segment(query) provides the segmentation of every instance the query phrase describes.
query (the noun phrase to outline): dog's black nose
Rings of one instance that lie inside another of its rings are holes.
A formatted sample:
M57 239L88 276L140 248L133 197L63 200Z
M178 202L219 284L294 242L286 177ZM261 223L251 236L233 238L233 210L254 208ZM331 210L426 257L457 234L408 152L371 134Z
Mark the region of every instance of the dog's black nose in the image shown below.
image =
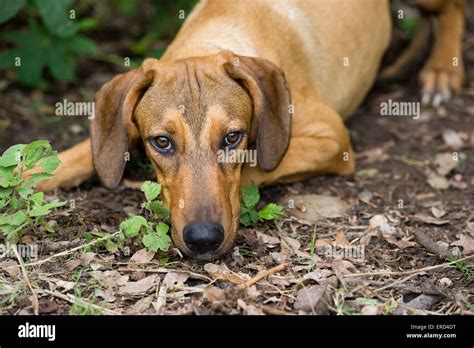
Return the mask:
M197 253L202 253L211 252L217 250L222 242L224 238L224 231L223 227L219 224L212 222L205 222L203 223L193 223L186 225L183 231L183 237L186 244L191 251Z

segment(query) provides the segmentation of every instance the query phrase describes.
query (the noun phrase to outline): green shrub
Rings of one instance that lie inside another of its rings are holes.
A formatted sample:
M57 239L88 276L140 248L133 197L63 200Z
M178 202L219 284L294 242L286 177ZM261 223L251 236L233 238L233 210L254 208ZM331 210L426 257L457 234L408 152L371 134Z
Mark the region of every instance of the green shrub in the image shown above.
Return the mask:
M52 150L48 141L40 140L26 145L22 144L15 145L6 150L0 158L0 231L9 243L17 243L26 229L42 226L49 232L53 232L52 227L46 223L44 217L49 214L52 209L67 204L56 199L48 203L44 203L44 192L34 192L34 188L39 181L50 178L60 162L57 156L57 152ZM42 169L41 173L32 174L27 178L23 177L26 171Z
M98 48L93 41L80 34L81 22L70 18L70 16L75 17L75 12L70 12L71 0L33 0L27 3L23 0L4 0L0 12L0 25L18 14L23 8L27 14L28 30L10 31L1 34L0 38L5 41L14 44L14 48L0 53L0 69L18 68L18 82L30 87L39 87L43 82L43 78L46 68L56 81L67 81L71 82L75 80L76 60L77 56L82 55L89 56L98 53Z
M141 189L144 192L146 200L141 206L147 212L150 217L148 220L144 217L139 215L135 216L123 221L120 225L120 229L125 237L134 238L145 246L149 251L156 252L159 250L163 252L167 252L171 243L171 239L168 234L169 230L169 226L163 222L158 222L155 220L164 218L169 216L168 210L163 206L162 202L157 199L161 190L161 185L150 181L147 181L142 184Z
M257 211L257 205L260 200L260 195L259 190L256 184L252 181L250 186L242 188L242 201L240 221L243 225L248 226L263 221L267 221L276 220L280 219L282 215L283 207L279 205L272 203L268 204L261 210Z

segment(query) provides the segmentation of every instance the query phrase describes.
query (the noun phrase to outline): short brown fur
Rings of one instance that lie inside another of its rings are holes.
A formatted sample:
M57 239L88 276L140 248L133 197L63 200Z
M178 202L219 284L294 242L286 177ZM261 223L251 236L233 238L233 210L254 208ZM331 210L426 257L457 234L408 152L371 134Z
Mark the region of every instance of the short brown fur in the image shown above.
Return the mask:
M96 172L106 187L116 187L120 181L125 164L124 155L141 138L163 189L162 196L172 215L172 238L177 247L188 255L193 255L183 241L182 231L186 224L207 220L221 223L225 231L224 241L212 258L231 249L238 229L241 185L254 181L259 185L298 180L322 173L348 174L354 171L355 163L348 132L343 122L358 106L374 82L382 56L388 45L391 31L388 0L273 1L229 0L203 0L194 9L161 60L147 59L141 67L120 75L103 86L96 96L96 115L91 126L91 138L60 154L61 163L53 179L41 183L38 188L42 190L78 185ZM420 76L424 93L433 94L440 90L444 95L460 89L463 76L462 60L459 68L452 67L451 58L460 56L464 0L417 0L420 6L436 15L440 23L432 55ZM245 133L239 149L257 149L258 167L237 163L217 163L215 156L226 133L239 129ZM175 154L169 156L157 153L149 141L153 138L165 134L175 141ZM350 65L343 65L345 57Z

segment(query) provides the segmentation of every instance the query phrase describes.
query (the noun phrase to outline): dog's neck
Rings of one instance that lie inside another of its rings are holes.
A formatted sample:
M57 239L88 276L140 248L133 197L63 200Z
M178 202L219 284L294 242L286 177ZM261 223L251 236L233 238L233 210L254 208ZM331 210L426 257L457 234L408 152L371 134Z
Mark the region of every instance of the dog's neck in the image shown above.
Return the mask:
M251 37L245 29L237 23L231 23L227 20L224 21L222 18L215 18L197 30L184 36L179 34L168 48L162 58L162 60L177 60L191 57L211 55L224 50L229 50L237 54L245 56L258 56Z

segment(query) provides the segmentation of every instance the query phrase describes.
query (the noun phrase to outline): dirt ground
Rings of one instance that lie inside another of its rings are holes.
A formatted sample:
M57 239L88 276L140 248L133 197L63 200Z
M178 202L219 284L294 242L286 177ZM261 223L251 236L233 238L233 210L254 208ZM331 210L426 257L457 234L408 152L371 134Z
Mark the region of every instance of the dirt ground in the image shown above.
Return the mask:
M373 90L361 107L348 123L357 158L357 173L346 177L322 176L303 182L262 189L264 202L277 202L289 196L313 194L334 197L327 206L335 210L341 202L348 208L339 217L318 219L315 223L304 218L310 211L311 202L305 201L286 211L283 221L258 224L253 228L242 228L234 252L207 264L180 257L176 250L170 250L168 263L162 263L130 245L129 252L110 253L98 243L84 248L79 247L92 241L85 238L85 232L97 231L113 233L128 215L138 213L143 196L135 183L152 177L144 160L135 160L126 170L126 180L116 191L108 191L92 180L72 191L58 191L49 196L69 201L68 205L55 211L49 218L57 232L31 231L23 238L23 243L39 245L39 261L51 257L45 262L26 259L28 278L39 300L39 311L43 314L260 314L474 314L474 268L471 260L451 262L472 255L474 231L474 167L473 160L474 132L474 31L470 30L465 36L464 53L468 82L463 92L438 110L422 109L421 118L380 116L380 102L390 99L401 101L418 101L418 89L415 75L407 82ZM87 119L52 116L56 101L91 99L98 88L115 74L106 64L81 62L81 81L73 85L61 85L47 92L26 90L10 83L12 76L8 73L0 76L0 152L14 144L48 138L55 149L61 150L87 136ZM33 297L15 259L0 259L0 314L31 314ZM364 251L363 258L343 257L324 252L326 245L332 250L347 250L351 247ZM244 282L280 264L287 266L270 274L253 284ZM455 151L460 159L455 165L447 160Z

